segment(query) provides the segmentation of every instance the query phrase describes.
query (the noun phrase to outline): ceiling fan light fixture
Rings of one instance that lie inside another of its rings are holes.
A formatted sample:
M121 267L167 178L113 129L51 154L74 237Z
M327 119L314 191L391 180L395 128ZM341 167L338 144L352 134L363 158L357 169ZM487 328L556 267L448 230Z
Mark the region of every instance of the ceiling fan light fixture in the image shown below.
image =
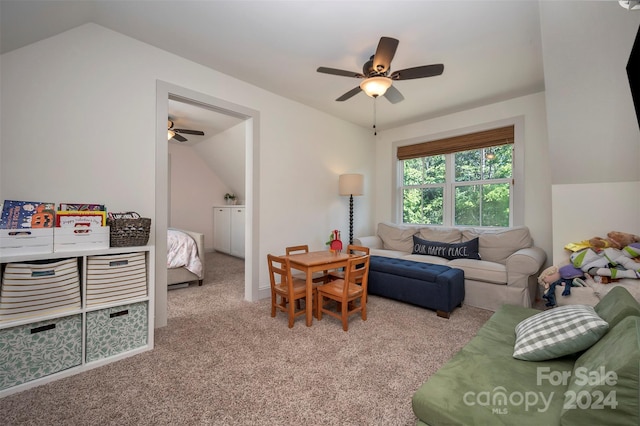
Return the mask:
M387 90L391 85L392 81L390 78L381 76L376 76L365 79L361 82L360 87L368 96L375 98L384 95Z
M170 130L168 130L168 140L170 140L174 137L176 133L174 131Z
M629 0L625 1L619 1L619 4L624 8L630 10L640 10L640 1L636 0Z

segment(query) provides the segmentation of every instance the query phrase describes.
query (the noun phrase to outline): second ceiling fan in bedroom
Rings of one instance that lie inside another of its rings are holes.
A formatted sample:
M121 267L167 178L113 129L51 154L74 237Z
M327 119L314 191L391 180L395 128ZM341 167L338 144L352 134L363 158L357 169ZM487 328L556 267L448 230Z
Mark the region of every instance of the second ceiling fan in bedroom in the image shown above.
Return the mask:
M319 67L316 72L363 79L360 85L340 96L336 101L344 101L363 91L369 96L376 98L382 95L394 104L404 100L404 96L392 85L393 81L416 79L436 76L443 73L444 65L440 64L425 65L396 71L390 73L390 66L400 41L389 37L381 37L375 53L363 66L362 73L326 67Z
M205 134L203 131L197 130L182 129L174 128L174 123L170 118L168 121L168 140L174 139L179 142L186 142L188 139L181 135L180 133L184 134L193 135L204 136Z

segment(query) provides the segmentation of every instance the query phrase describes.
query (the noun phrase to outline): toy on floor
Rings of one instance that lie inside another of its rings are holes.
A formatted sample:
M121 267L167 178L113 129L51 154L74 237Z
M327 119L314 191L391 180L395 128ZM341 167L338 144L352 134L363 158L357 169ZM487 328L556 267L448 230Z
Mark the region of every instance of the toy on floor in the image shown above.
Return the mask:
M598 249L604 249L608 248L621 249L634 243L640 242L640 236L628 233L616 231L613 231L608 233L606 238L595 237L589 240L591 247Z
M340 239L340 231L338 230L333 230L330 236L330 237L329 241L325 244L329 245L329 247L330 251L335 252L341 252L343 248L342 242Z
M565 287L562 293L563 296L569 296L571 293L571 287L581 287L585 286L582 280L584 274L581 270L576 268L572 265L566 265L559 268L552 266L544 270L538 278L538 282L544 286L545 291L542 297L547 300L546 307L554 307L556 304L555 291L556 287L561 286Z
M574 253L570 256L570 260L575 267L594 276L609 277L613 280L623 278L627 278L640 279L640 243L632 243L621 249L616 249L611 247L603 249L598 252L592 249L587 249Z

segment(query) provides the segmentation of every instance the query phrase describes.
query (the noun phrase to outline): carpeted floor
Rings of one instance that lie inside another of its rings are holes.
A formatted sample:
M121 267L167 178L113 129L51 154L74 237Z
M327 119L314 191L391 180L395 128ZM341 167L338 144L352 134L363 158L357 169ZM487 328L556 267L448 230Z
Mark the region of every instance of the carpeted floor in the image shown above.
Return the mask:
M285 313L270 318L270 301L248 302L243 300L243 261L226 255L208 252L205 284L169 291L169 326L156 330L155 349L117 362L0 399L0 425L388 425L413 425L416 420L411 409L411 397L417 388L471 338L492 313L468 306L456 309L448 320L436 316L435 312L373 296L369 298L367 322L356 316L351 316L348 333L343 331L338 320L328 316L306 328L303 317L297 317L294 328L288 329Z

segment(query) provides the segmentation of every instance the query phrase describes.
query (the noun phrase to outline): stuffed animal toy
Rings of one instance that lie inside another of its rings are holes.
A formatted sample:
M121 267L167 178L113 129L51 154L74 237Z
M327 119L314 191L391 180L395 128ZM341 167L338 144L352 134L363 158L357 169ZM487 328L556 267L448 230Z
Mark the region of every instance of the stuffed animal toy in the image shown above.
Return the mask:
M559 280L561 278L559 270L556 266L550 266L541 273L538 278L538 283L543 286L546 291L552 283Z
M608 277L612 279L627 278L631 278L640 279L640 262L636 259L640 258L640 243L631 243L623 248L622 250L611 247L603 249L597 252L591 249L587 249L571 254L570 259L574 267L579 268L593 276Z
M608 248L621 249L631 244L636 242L640 242L640 236L628 233L616 231L612 231L607 234L607 238L595 237L590 239L589 242L590 246L596 249L604 249Z

